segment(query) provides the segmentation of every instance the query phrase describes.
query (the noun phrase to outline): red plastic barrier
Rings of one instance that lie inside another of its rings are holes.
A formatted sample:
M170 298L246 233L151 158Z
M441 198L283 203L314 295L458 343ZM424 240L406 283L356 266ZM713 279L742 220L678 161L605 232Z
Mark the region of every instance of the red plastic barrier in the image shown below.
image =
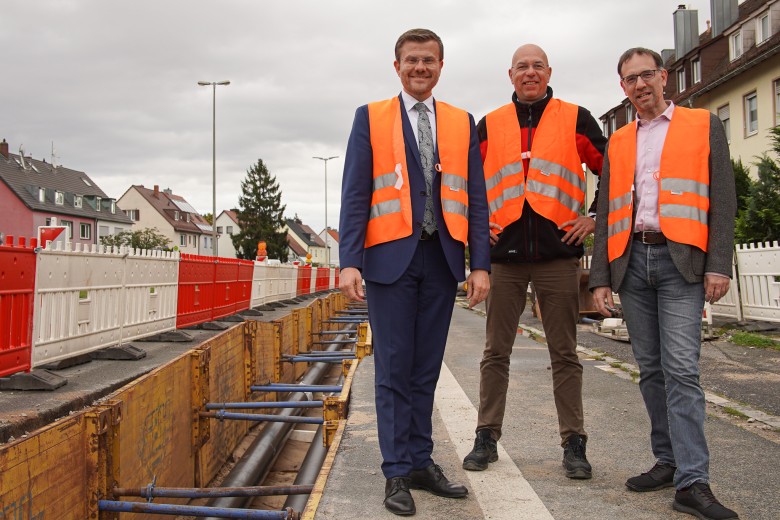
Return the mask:
M236 299L236 312L248 309L251 303L252 283L254 271L254 262L249 260L239 260L237 287L234 293Z
M216 263L215 290L215 296L213 314L212 319L216 319L236 313L235 312L235 284L238 279L238 259L224 258L218 258Z
M335 268L335 274L334 289L338 289L340 286L339 282L340 270L339 268Z
M212 320L214 301L216 266L215 259L211 257L187 254L182 254L179 265L179 274L177 320L176 327L182 328Z
M297 296L309 294L311 289L311 266L299 266L298 271L296 294Z
M31 365L31 359L36 259L34 249L37 245L37 239L31 239L28 247L24 238L20 236L18 245L14 246L14 236L7 236L4 244L0 244L0 277L3 281L0 285L0 378L22 371L29 372Z
M328 289L329 283L329 274L330 270L326 267L317 268L317 273L315 289L316 292L324 291Z

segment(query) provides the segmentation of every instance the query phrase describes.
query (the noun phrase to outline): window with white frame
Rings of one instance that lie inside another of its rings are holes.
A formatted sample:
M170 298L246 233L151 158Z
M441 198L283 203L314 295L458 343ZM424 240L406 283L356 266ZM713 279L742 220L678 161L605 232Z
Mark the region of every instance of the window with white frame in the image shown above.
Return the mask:
M609 136L609 128L608 121L604 120L606 121L602 121L602 131L605 136Z
M740 30L735 33L729 38L730 54L730 59L734 60L738 58L743 54L742 45L742 34Z
M745 96L744 100L745 124L745 135L750 136L756 134L758 131L758 120L757 97L757 92L753 92Z
M180 236L180 245L182 246L186 246L187 244L187 235L183 234L181 235Z
M629 124L635 119L634 112L634 107L631 103L625 107L626 123Z
M727 142L730 143L730 108L728 104L722 106L717 109L717 114L724 127L725 135L726 133Z
M55 194L55 204L58 205L64 205L64 192L60 191L56 191Z
M113 214L117 213L116 212L116 201L112 199L110 203L110 212Z
M45 202L45 188L39 188L38 191L38 201L41 202Z
M681 68L676 71L677 83L677 89L678 93L682 92L686 89L685 78L685 72L684 68Z
M77 208L82 208L83 206L82 196L78 195L74 195L74 207Z
M756 43L760 44L764 42L769 39L771 35L770 26L769 12L767 12L757 18L756 37Z
M700 58L695 58L697 59L692 60L691 64L692 76L692 84L696 84L700 82L702 78L701 73L701 62Z
M609 116L609 125L610 129L609 133L610 135L613 133L617 130L616 122L616 118L615 114L613 114Z
M125 214L134 222L138 221L140 217L140 210L138 209L133 209L129 210L125 210Z
M95 210L99 212L100 210L101 212L102 198L100 197L96 197L96 199Z
M60 223L61 225L66 227L67 229L67 239L71 239L73 235L73 222L71 221L65 220L61 220Z
M774 91L775 116L775 126L780 125L780 79L773 81Z
M80 238L83 239L91 239L91 224L87 223L80 223Z
M180 211L176 210L174 212L174 220L177 221L179 220L179 212Z

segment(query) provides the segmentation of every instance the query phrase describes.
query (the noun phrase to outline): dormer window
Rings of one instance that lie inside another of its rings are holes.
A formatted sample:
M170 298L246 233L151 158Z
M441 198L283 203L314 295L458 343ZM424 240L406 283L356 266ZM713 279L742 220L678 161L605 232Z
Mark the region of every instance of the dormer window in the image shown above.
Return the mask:
M179 220L179 212L180 211L176 210L174 212L174 220L177 221Z
M74 207L77 208L82 208L83 206L82 196L78 195L74 195Z
M764 42L769 39L771 35L770 28L769 11L760 16L757 20L757 36L756 41L758 45Z
M679 68L676 73L677 77L678 94L684 91L686 87L685 82L685 72L684 68Z
M41 202L45 202L45 188L39 188L38 191L38 201Z
M61 191L56 191L55 194L55 204L58 205L64 205L64 193Z
M702 78L701 73L701 59L697 58L692 60L691 64L692 76L692 84L696 84L700 82Z
M102 198L100 197L96 197L96 199L95 210L99 212L100 210L101 212Z
M186 222L190 223L190 214L188 213L186 213Z
M117 213L116 212L116 201L112 199L110 202L110 212L113 214Z
M732 61L738 58L743 54L742 45L742 35L741 31L738 31L729 38L730 53L730 57Z

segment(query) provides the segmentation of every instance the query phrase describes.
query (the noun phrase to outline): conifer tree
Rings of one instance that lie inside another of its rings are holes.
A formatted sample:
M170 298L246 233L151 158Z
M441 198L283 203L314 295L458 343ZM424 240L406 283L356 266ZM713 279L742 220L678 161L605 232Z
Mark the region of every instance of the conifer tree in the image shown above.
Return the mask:
M236 211L240 232L231 237L239 258L254 259L256 255L258 241L265 241L268 257L286 261L287 257L287 250L286 233L279 231L285 222L283 217L285 206L281 204L281 192L275 177L268 170L261 158L247 170L247 176L241 184L242 194L239 198L239 207Z
M746 208L740 212L736 222L735 236L738 243L753 242L775 241L780 240L780 164L765 152L755 164L758 169L758 180L751 184ZM780 126L770 129L770 139L772 143L772 150L780 157Z

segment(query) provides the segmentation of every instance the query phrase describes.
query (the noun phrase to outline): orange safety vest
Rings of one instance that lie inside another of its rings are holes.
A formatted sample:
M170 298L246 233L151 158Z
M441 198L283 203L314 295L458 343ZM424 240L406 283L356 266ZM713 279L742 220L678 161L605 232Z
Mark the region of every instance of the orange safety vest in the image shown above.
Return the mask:
M486 115L488 147L484 163L484 170L491 221L504 227L520 218L525 200L542 216L560 225L579 216L579 211L585 200L586 182L576 143L576 129L578 106L553 98L549 102L536 129L531 147L529 170L527 177L523 175L521 131L515 106L512 102Z
M706 252L708 245L709 178L709 146L710 112L702 109L690 109L675 106L660 158L659 220L662 233L670 240L697 247ZM608 155L610 164L608 235L608 258L610 262L623 255L633 228L633 188L636 164L636 121L619 129L611 136Z
M368 104L370 135L373 154L373 188L370 213L365 242L366 247L406 237L412 234L412 206L403 132L400 100L397 97ZM470 139L470 120L467 112L442 102L436 101L437 137L441 177L441 204L446 227L451 236L466 245L468 233L468 158Z

